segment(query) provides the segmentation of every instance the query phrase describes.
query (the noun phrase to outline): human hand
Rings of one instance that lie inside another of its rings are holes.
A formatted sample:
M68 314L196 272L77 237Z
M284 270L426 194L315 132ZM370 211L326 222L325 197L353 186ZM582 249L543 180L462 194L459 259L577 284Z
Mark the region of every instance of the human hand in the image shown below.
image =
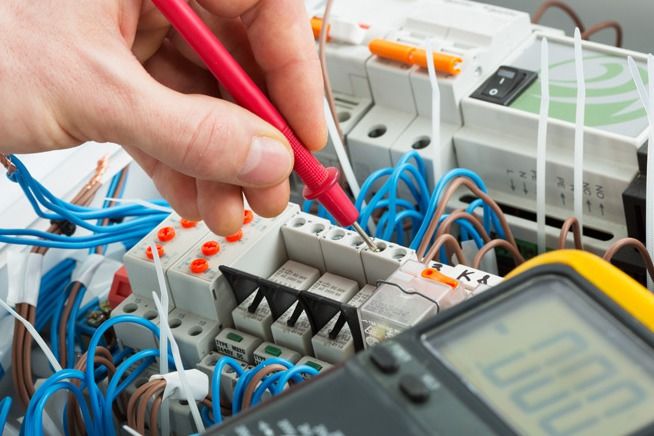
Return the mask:
M25 2L21 0L0 1L0 54L0 152L23 153L73 147L89 140L122 144L151 177L162 194L184 218L203 219L214 232L225 235L236 231L242 224L244 194L255 213L271 217L285 209L289 194L288 176L294 163L291 149L281 133L256 116L220 97L220 89L201 63L149 0L114 0ZM320 68L303 2L298 0L190 0L193 7L260 86L267 88L267 92L307 147L315 151L324 145L326 137L322 108L322 84Z

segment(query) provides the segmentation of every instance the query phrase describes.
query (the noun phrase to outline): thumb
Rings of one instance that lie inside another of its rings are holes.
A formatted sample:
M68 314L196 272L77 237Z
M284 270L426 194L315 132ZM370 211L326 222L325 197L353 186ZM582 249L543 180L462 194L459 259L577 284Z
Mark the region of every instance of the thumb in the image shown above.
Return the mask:
M107 131L107 140L138 149L182 173L203 180L214 181L247 187L265 187L277 185L288 177L293 167L293 153L284 136L272 126L248 111L232 103L208 96L182 94L165 87L149 77L147 83L132 91L127 107L112 113L114 120L101 120Z

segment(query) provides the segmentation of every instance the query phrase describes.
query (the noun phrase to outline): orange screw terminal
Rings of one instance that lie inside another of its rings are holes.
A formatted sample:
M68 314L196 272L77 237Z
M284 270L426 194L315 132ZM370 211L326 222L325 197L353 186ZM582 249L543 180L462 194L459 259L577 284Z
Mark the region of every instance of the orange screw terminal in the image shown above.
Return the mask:
M154 258L151 246L148 246L145 251L146 257L150 259L151 261ZM164 249L161 245L157 244L156 245L157 252L160 259L164 254Z
M246 224L248 224L252 222L254 218L254 215L252 211L250 210L245 210L244 213L243 223Z
M412 46L382 39L373 39L369 44L369 50L374 54L382 58L400 62L409 65L416 65L422 68L427 68L427 61L426 50ZM463 61L460 57L444 53L434 52L434 63L435 69L439 72L451 75L457 75L461 72L460 65Z
M157 234L159 240L163 242L167 242L171 240L176 236L176 232L174 228L169 226L168 227L164 227L159 230Z
M212 256L216 254L220 251L220 244L216 241L211 240L213 241L208 241L203 244L201 248L202 253L206 256Z
M443 274L434 268L425 268L420 275L424 278L438 282L451 287L455 288L459 285L459 281Z
M208 270L209 266L208 260L200 258L198 258L193 260L190 264L189 268L190 268L191 272L198 274L202 273Z
M311 25L314 36L314 39L318 40L322 27L323 21L322 19L317 17L313 17L312 19L311 17ZM329 33L331 26L329 26L327 32L327 41L329 41L330 40Z
M183 218L182 218L180 222L181 226L184 228L192 228L196 227L198 222L196 221L191 220Z
M237 242L241 240L243 236L243 232L242 229L231 235L226 236L225 238L227 242L233 243Z

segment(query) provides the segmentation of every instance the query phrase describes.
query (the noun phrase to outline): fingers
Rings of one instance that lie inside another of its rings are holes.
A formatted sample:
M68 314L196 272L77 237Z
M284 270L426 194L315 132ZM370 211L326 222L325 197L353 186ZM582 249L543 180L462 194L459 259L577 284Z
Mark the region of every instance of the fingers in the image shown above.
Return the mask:
M244 210L242 192L239 186L203 181L198 181L196 186L198 193L198 209L203 219L207 225L214 233L225 236L236 232L243 226L243 216Z
M176 92L156 82L143 70L141 74L144 78L134 78L135 72L120 92L129 98L118 102L122 106L107 112L107 101L96 101L91 116L92 125L100 127L105 140L138 148L146 154L156 158L169 167L194 178L249 187L265 187L277 185L287 178L293 167L293 154L285 138L274 128L248 111L228 102L203 95L187 95Z
M273 187L260 189L246 188L244 192L249 205L255 213L261 216L270 218L278 215L285 210L288 204L290 193L290 183L286 180L278 185Z
M295 0L198 0L199 4L215 15L227 18L240 17L247 30L249 40L255 57L264 74L268 91L272 99L307 147L313 150L321 149L326 142L326 129L322 104L323 92L321 71L308 18L305 11L303 2Z

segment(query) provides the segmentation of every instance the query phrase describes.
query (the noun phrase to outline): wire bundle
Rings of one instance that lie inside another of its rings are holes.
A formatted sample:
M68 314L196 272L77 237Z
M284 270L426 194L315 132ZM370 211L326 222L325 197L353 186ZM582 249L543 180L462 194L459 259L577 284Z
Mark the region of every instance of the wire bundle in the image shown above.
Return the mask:
M7 174L9 179L20 186L36 214L40 217L48 220L62 228L64 234L59 234L29 229L0 229L0 242L19 245L28 245L51 248L74 249L83 249L100 247L110 243L138 241L167 216L168 212L139 205L121 205L104 208L98 208L75 204L59 199L40 183L32 177L28 170L18 158L12 155L9 159L14 168L10 169ZM72 236L78 226L93 234L84 236ZM98 184L102 168L96 172L96 177L87 186ZM166 202L154 201L155 205L166 206ZM102 220L101 224L90 222L96 220Z

